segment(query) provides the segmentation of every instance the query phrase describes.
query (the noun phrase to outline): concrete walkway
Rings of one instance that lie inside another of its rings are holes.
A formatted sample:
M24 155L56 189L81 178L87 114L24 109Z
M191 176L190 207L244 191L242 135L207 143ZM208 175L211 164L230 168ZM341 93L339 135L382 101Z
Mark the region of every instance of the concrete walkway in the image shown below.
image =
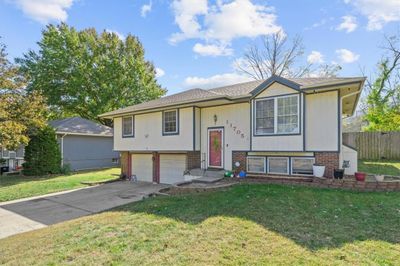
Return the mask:
M169 185L146 183L148 182L137 182L121 181L88 188L65 193L35 198L16 202L4 203L0 204L0 239L12 235L45 227L49 225L77 218L106 210L129 203L142 200L143 198L168 186Z

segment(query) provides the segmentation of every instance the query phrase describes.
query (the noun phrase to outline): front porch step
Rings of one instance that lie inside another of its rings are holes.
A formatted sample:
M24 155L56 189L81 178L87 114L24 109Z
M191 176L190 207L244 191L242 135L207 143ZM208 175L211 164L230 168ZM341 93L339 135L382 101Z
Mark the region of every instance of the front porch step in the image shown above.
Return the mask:
M193 177L191 181L198 183L214 183L219 181L223 179L225 171L223 170L207 170L201 169L197 168L199 169L193 169L189 171L189 175Z

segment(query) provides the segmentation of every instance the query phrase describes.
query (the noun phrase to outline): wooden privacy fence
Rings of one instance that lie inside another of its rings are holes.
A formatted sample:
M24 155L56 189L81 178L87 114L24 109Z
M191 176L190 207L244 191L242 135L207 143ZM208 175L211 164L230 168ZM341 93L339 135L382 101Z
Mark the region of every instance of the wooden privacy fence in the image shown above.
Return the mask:
M361 159L394 159L392 160L400 159L400 132L396 131L397 132L357 132L343 133L343 143L348 146L355 148L358 152L358 158Z

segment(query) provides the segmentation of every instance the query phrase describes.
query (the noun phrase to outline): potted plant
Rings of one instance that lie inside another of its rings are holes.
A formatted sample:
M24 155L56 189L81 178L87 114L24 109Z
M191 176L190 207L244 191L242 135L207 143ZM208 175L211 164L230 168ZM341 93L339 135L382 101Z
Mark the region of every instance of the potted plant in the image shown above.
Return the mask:
M355 179L358 181L365 181L366 175L366 173L360 172L356 172L355 175Z
M374 175L376 181L379 182L383 182L384 180L384 175Z
M325 167L324 165L314 164L313 167L313 175L316 177L323 177L325 171Z
M334 169L334 178L337 179L343 179L344 173L344 169Z

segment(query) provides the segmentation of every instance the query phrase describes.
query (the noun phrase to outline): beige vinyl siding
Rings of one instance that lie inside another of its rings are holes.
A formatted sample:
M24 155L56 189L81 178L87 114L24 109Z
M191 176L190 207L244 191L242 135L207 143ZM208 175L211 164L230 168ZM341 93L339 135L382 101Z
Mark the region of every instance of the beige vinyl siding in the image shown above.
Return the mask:
M338 131L339 131L338 116L338 91L331 91L329 92L306 95L306 115L305 113L306 121L306 151L338 151L339 136Z
M120 151L124 151L128 150L133 151L172 151L193 150L193 108L191 107L185 108L179 109L179 134L173 135L163 136L162 131L162 112L156 112L144 114L134 115L134 129L135 127L134 137L126 138L122 138L122 118L114 118L114 150Z
M239 150L249 150L250 146L250 103L242 103L238 104L225 105L218 107L201 108L201 158L207 161L208 134L207 129L210 127L224 127L224 169L232 169L232 151ZM214 121L214 115L217 115L217 122Z
M258 98L269 97L282 95L287 94L295 93L299 92L295 90L279 83L277 82L275 82L265 89L259 94L255 97Z

